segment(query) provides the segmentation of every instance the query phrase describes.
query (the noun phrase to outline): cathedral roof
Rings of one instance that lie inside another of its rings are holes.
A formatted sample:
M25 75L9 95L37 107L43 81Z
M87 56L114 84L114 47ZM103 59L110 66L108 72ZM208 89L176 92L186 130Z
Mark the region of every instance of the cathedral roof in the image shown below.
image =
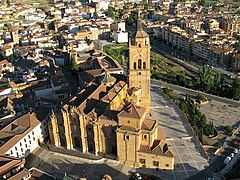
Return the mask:
M68 104L72 105L76 107L82 112L90 117L95 118L100 116L105 113L106 108L111 102L126 85L126 83L123 78L116 75L110 75L108 71L105 71L105 75L103 79L99 78L96 78L90 82L87 86L80 91L74 96L72 98L69 102Z
M145 113L146 109L145 107L139 106L135 104L131 103L129 105L120 112L118 116L128 117L132 118L141 119Z
M137 128L130 126L124 126L126 125L122 126L118 129L121 130L129 131L136 132L138 131Z
M145 118L142 123L141 130L145 130L150 131L152 130L156 122L156 121L149 118Z
M152 147L150 147L147 145L140 145L140 147L138 151L139 152L148 153L164 156L173 157L173 153L171 152L169 148L166 140L154 140Z
M118 115L119 111L112 110L108 110L104 112L99 118L100 120L98 121L105 120L112 120L117 122L118 120L117 113Z

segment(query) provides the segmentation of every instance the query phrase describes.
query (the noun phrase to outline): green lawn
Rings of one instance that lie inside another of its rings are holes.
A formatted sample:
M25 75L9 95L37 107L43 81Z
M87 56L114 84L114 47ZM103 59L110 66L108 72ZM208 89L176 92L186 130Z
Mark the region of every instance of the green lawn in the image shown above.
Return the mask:
M188 71L183 67L178 64L177 64L171 60L164 57L154 52L151 52L150 59L151 57L151 71L152 77L158 79L162 79L170 81L173 81L177 75L181 74L185 75L186 79L191 79L193 75L192 74L192 73Z
M103 49L103 51L107 53L110 56L116 60L121 64L123 65L127 65L128 63L128 48L126 44L120 44L118 45L104 46Z

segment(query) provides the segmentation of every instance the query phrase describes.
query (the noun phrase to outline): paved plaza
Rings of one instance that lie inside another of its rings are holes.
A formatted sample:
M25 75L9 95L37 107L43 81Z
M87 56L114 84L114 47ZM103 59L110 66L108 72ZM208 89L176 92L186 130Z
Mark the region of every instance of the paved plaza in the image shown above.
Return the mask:
M230 125L232 126L233 125L239 121L240 121L239 110L239 108L231 106L228 105L220 102L214 101L207 104L200 105L200 111L206 114L207 118L209 121L213 121L214 127L215 125L218 130L222 130L225 126Z
M116 161L103 158L104 159L98 160L91 160L73 156L51 152L46 149L39 147L38 151L37 156L34 157L35 152L27 162L27 167L35 167L46 172L53 175L58 179L62 179L65 173L73 177L86 177L91 180L100 179L103 175L108 174L114 178L112 179L121 180L125 180L129 179L129 172L133 169L125 165L123 165Z
M158 120L159 126L163 128L167 138L170 142L173 147L175 155L175 168L173 172L174 179L185 179L195 174L201 170L206 166L208 166L208 163L204 156L199 144L196 139L191 130L189 125L186 121L183 116L180 112L172 103L168 101L166 97L163 96L159 90L159 87L155 86L151 86L151 114L154 119Z

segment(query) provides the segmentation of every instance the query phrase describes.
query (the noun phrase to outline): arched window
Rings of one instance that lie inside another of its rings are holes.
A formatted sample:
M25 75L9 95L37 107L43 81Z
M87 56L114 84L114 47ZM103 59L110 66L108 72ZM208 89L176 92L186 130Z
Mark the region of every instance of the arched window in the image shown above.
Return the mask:
M143 62L143 69L146 69L146 62Z
M134 62L134 69L136 69L136 62Z
M138 69L141 69L142 67L142 60L140 58L138 61Z

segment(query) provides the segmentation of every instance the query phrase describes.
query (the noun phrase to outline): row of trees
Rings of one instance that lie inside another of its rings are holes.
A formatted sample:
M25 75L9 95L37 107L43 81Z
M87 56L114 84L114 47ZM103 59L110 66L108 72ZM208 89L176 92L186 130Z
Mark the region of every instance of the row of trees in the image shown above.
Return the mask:
M152 69L152 78L167 80L168 82L183 86L197 90L208 93L220 96L225 97L236 100L240 100L240 78L236 78L232 81L231 82L227 81L225 77L220 75L221 74L214 73L210 67L204 66L203 68L199 70L197 75L190 78L186 75L184 71L179 73L174 77L166 79L159 75L157 70Z
M198 76L196 79L195 88L201 91L210 93L217 94L222 91L224 79L222 78L221 78L220 74L215 74L209 67L205 66L201 69L199 69Z
M220 76L220 74L216 74L209 68L211 67L204 66L203 68L199 70L198 77L194 79L196 79L194 86L195 89L205 92L229 98L233 98L235 100L240 100L240 80L237 76L232 82L232 83L227 82L225 77L224 76Z
M186 116L194 131L199 140L202 144L204 144L203 137L203 135L209 136L213 136L215 133L213 122L214 121L208 122L206 116L206 115L200 112L198 104L194 103L194 100L188 95L187 94L185 100L181 99L183 100L174 99L174 101L179 107L185 115Z

